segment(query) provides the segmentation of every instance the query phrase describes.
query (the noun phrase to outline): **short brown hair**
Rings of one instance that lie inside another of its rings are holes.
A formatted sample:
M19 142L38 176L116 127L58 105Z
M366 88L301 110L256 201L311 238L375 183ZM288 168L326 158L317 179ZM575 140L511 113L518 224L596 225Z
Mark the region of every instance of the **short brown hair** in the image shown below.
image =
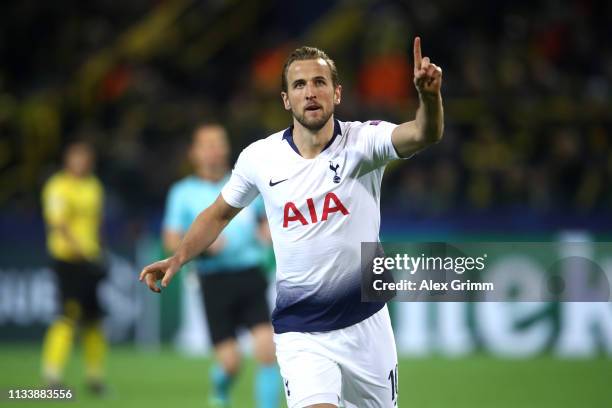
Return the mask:
M315 47L303 46L298 48L291 53L283 66L282 77L282 88L283 92L287 92L288 88L287 77L287 72L290 65L295 61L323 59L326 62L330 69L332 82L335 89L339 84L339 75L334 61L323 51Z

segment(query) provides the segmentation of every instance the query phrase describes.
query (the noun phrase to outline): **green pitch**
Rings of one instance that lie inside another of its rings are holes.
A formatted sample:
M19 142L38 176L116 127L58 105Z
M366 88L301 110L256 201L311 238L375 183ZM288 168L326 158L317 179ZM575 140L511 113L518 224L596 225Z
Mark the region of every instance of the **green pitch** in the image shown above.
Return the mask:
M527 407L542 408L582 407L599 408L612 406L612 359L601 359L581 361L556 359L548 357L526 360L503 360L482 356L454 359L430 358L401 360L399 375L399 395L400 407L432 408L523 408ZM97 400L86 394L80 374L81 362L78 350L68 368L66 384L74 390L77 400L64 403L9 401L5 397L8 388L38 387L39 351L38 345L4 345L0 346L0 388L3 394L0 398L0 408L12 406L20 408L51 406L55 408L72 407L154 408L181 407L204 408L209 385L207 379L209 359L184 357L170 350L164 350L158 353L145 352L129 347L113 348L109 360L109 380L113 393L109 400ZM248 360L233 392L234 408L253 408L251 386L254 373L254 365Z

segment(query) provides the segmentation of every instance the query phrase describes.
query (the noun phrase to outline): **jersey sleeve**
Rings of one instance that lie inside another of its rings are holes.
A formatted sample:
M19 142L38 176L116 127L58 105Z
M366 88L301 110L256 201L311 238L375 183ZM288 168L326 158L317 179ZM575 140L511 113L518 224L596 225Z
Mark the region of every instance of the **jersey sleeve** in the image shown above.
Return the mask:
M57 225L67 221L69 210L68 200L60 184L55 180L51 180L45 187L43 193L43 205L45 220L50 225Z
M366 148L371 156L373 163L377 166L383 166L395 159L401 159L392 143L391 135L393 131L398 125L384 121L373 120L365 123L364 122L366 139Z
M249 205L258 195L259 191L252 175L255 169L253 162L253 151L251 145L241 152L235 165L230 178L222 190L221 193L225 201L231 206L237 208L243 208Z
M184 213L180 190L177 185L176 185L171 188L167 197L165 211L162 226L163 230L169 230L177 232L185 232L184 223Z

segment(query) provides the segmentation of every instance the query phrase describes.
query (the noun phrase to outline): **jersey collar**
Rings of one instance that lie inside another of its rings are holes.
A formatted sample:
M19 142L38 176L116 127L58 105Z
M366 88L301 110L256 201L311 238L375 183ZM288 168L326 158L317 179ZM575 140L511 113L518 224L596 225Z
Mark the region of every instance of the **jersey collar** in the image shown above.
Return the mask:
M284 131L282 139L287 141L291 147L297 154L301 156L301 154L298 149L294 142L293 137L293 130L294 126L292 125ZM321 153L331 146L335 140L338 135L341 135L341 129L340 122L336 119L334 119L334 132L332 137L322 150Z

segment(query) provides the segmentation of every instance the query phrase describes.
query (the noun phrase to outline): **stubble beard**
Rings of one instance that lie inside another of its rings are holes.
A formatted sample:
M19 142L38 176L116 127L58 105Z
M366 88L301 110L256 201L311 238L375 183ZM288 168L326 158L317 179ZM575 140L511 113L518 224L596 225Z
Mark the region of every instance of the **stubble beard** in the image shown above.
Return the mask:
M307 120L305 114L300 115L296 113L296 112L292 110L293 117L299 122L302 126L310 131L315 132L321 130L325 125L334 113L333 107L332 110L325 115L319 119L315 119Z

